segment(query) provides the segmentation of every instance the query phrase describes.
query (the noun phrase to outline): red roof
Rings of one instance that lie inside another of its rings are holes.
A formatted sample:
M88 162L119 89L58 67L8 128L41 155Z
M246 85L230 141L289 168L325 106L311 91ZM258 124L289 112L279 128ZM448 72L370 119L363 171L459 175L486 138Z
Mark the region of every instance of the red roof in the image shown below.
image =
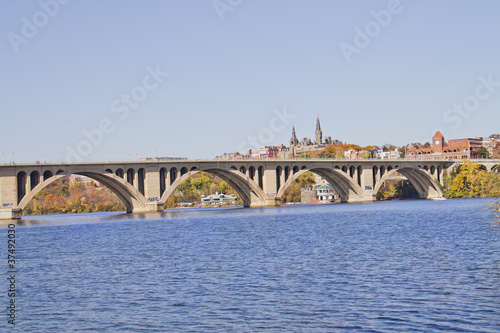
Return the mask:
M441 137L439 138L444 138L444 137L440 131L437 131L435 135L434 134L434 138Z

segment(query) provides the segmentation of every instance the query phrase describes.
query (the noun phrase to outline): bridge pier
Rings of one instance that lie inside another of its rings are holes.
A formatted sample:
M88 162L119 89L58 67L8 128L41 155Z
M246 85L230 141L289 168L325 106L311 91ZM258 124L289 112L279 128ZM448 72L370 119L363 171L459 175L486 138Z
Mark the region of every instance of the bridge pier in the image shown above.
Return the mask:
M362 165L362 175L360 178L361 182L360 185L363 192L362 193L363 198L362 199L363 202L373 202L377 200L376 197L377 193L374 192L376 175L374 175L373 168L372 164Z
M22 210L18 208L12 208L8 209L0 209L0 220L14 220L21 219L22 215Z
M162 212L165 210L163 209L164 203L162 202L159 201L155 202L148 203L147 202L145 211L148 212Z
M376 194L364 193L362 197L351 197L346 200L342 200L342 197L340 202L343 203L362 203L375 202L376 200Z
M266 198L265 205L267 207L280 206L281 202L281 199L282 198L274 196L276 197L272 197Z
M8 170L4 169L0 171L0 219L8 219L12 220L21 218L22 209L17 207L18 201L18 191L21 190L26 192L27 185L18 184L16 174L14 170ZM28 182L29 176L27 180Z

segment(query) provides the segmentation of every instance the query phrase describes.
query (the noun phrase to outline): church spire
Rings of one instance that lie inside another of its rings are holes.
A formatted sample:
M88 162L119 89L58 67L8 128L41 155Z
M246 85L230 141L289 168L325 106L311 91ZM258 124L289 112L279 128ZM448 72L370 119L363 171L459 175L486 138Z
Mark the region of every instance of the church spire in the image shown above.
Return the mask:
M315 133L315 143L319 145L321 145L323 143L322 140L322 132L319 119L319 116L317 116L316 130Z
M294 146L298 145L298 140L296 136L295 129L294 125L292 131L292 136L290 140L290 146Z

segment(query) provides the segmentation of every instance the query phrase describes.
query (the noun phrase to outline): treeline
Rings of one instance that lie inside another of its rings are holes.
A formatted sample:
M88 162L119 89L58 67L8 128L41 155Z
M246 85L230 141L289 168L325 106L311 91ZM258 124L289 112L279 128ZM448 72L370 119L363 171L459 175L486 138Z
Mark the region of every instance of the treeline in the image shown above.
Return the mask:
M93 212L122 211L127 210L125 206L116 196L116 195L106 188L98 188L94 182L90 182L90 186L86 186L81 183L70 183L68 176L56 181L55 181L39 192L29 203L23 211L24 215L58 214L63 213L84 213Z
M216 193L228 195L234 194L238 198L237 205L241 205L243 204L240 198L233 188L225 181L218 177L206 172L200 172L187 179L178 186L175 191L167 200L163 208L174 208L179 206L183 202L189 202L193 204L201 201L201 195L205 195L216 194Z
M443 181L444 185L442 189L447 198L468 198L491 197L500 197L500 173L493 171L489 171L482 169L480 164L476 162L472 162L468 160L464 160L461 164L457 165L449 174L445 174Z

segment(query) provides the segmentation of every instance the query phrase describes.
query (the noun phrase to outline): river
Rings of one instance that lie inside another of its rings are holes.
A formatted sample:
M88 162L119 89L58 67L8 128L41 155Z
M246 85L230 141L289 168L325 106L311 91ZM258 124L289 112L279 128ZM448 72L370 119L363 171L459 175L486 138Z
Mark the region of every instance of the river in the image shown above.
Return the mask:
M445 201L413 200L358 204L296 205L259 209L225 208L175 210L145 215L110 213L40 216L25 216L16 226L16 323L15 328L2 316L0 331L39 332L261 332L500 332L500 228L493 226L496 217L486 208L492 199L458 199ZM2 278L2 309L8 306L7 281ZM3 252L7 252L7 224L0 228ZM3 277L7 274L6 254L2 256Z

